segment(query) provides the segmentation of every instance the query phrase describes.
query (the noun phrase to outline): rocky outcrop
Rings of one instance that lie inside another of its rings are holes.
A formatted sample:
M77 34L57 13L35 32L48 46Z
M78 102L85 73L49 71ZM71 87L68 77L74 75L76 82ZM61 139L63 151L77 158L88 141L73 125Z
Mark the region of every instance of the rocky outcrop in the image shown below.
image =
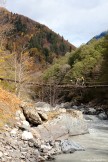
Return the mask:
M1 132L0 135L0 161L11 161L15 162L16 161L20 162L25 161L31 162L35 161L36 162L48 160L52 160L53 159L53 155L64 153L73 153L74 151L85 150L81 146L73 141L67 140L63 140L68 138L69 136L82 134L87 133L88 129L87 130L87 125L84 119L81 111L74 110L70 109L58 108L56 107L52 108L49 104L38 102L40 103L34 104L30 104L24 103L21 105L22 111L20 110L19 109L16 113L16 123L14 127L12 128L6 125L5 128L5 132Z
M55 141L51 140L47 140L47 141L40 138L37 138L32 132L28 131L24 131L18 128L12 128L6 125L4 129L4 132L0 132L0 161L3 162L7 162L5 161L12 162L23 162L21 161L30 162L39 162L48 160L52 160L54 159L53 155L64 153L70 153L74 152L71 150L77 151L77 150L79 151L83 149L78 149L78 148L82 148L78 143L77 145L74 141L73 144L70 140L60 141L62 140ZM32 128L29 130L33 129L35 128Z
M67 137L68 136L83 134L88 132L87 124L86 123L81 112L80 111L72 110L67 110L66 112L62 113L61 113L55 117L56 118L51 119L45 123L35 128L40 135L42 139L47 140L54 140L59 139L65 136Z
M8 162L14 161L12 162L18 161L16 162L27 161L31 162L35 161L38 162L39 160L40 153L39 152L37 148L35 146L34 148L34 143L31 147L30 144L30 140L25 140L21 139L21 137L23 133L22 131L17 129L15 130L14 130L11 128L7 126L6 125L5 132L0 133L0 150L2 153L0 157L0 161L3 162L9 161Z
M43 102L39 102L34 104L29 104L25 102L24 102L20 105L23 110L24 115L27 121L31 122L29 123L36 126L41 124L44 122L42 121L47 121L48 119L47 112L51 110L51 106L48 104Z
M54 107L52 107L48 104L43 102L39 102L32 105L25 103L23 103L21 107L22 107L24 114L27 120L34 126L35 126L35 130L32 129L33 132L35 132L36 136L40 137L45 140L54 140L66 137L70 136L75 135L83 134L88 132L87 125L84 119L81 111L70 109L58 108L58 106Z
M30 124L37 125L42 124L42 121L39 115L36 110L32 107L25 107L27 108L23 108L23 111L25 116L28 122L29 120Z

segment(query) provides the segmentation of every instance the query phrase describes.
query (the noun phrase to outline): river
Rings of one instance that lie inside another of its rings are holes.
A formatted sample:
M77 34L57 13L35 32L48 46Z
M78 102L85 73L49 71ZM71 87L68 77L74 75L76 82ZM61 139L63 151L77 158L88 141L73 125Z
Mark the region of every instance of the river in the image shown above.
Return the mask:
M84 135L75 136L71 137L71 139L83 146L84 146L85 150L86 151L77 151L72 154L64 154L56 156L56 158L55 162L108 162L108 120L101 120L99 119L95 116L86 115L85 118L88 124L89 129L89 133Z

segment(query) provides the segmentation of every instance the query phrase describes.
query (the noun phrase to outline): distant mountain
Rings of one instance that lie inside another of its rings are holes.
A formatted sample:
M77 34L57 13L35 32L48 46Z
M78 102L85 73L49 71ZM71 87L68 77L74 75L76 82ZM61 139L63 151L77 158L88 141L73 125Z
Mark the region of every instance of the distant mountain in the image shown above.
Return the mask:
M105 31L101 33L102 34L97 35L94 37L92 38L99 39L107 35L108 33L108 31Z
M61 56L65 55L65 53L76 49L76 47L67 41L61 36L58 34L57 34L47 27L46 26L32 20L27 17L17 14L10 12L9 11L5 9L0 7L0 30L1 44L2 48L4 48L7 50L11 51L11 52L15 50L16 51L19 53L26 48L26 49L33 58L34 54L36 56L36 53L40 53L38 55L43 58L46 62L51 63L56 56L57 59L60 55Z
M108 35L108 31L105 31L100 34L95 36L86 43L88 44L94 39L98 40L99 39L107 35Z

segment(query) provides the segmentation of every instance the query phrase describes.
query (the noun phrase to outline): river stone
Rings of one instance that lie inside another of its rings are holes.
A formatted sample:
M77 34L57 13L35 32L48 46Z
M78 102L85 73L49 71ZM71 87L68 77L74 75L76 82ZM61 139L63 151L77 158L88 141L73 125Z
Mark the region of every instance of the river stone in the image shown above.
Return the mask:
M31 129L30 128L30 125L28 121L25 120L23 121L22 122L21 128L27 130Z
M79 107L75 105L73 106L72 107L72 108L77 110L78 108Z
M3 154L0 150L0 158L2 158Z
M104 111L103 113L101 113L98 115L99 119L104 120L108 119L107 118L107 116Z
M45 123L35 128L40 135L42 139L47 140L55 140L63 137L64 136L69 135L69 136L73 135L77 135L87 133L88 131L87 124L84 118L83 117L82 113L79 111L73 110L69 110L65 113L59 114L58 116L52 119L51 119Z
M91 115L96 115L96 109L92 108L91 108L85 107L87 108L83 108L80 110L84 113L82 114Z
M54 147L54 152L57 154L61 154L62 152L60 144L60 142L55 142Z
M92 108L89 108L88 114L89 113L91 115L96 115L96 109Z
M22 133L22 139L24 140L28 140L33 139L33 136L31 132L25 131Z
M73 141L69 140L65 140L60 142L62 143L59 145L61 145L61 149L63 153L72 153L76 151L82 151L85 149L77 143Z
M15 128L11 130L10 135L13 137L15 137L18 131L18 130L19 129Z
M50 146L45 145L41 145L41 148L44 153L46 153L53 148Z

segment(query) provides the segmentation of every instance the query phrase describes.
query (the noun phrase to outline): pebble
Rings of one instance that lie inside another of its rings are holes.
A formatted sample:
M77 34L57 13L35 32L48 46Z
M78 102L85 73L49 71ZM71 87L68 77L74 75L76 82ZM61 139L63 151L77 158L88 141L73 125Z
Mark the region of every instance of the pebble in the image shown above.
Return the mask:
M3 154L0 150L0 159L3 155Z

